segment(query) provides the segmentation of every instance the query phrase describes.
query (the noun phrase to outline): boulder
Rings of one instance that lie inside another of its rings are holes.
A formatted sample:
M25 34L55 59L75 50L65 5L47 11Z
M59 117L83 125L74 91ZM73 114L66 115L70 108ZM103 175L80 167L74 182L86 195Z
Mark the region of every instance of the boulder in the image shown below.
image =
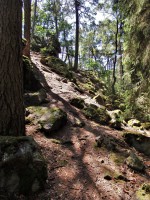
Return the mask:
M30 193L34 193L44 188L45 183L47 178L47 168L46 163L40 151L39 150L37 143L30 137L22 136L24 137L11 137L5 136L1 137L0 138L0 191L3 191L3 196L10 196L16 194L22 194L27 195Z
M122 111L118 109L119 110L108 111L108 113L111 119L109 122L110 127L120 130L122 129L121 125L122 126L123 119L122 115Z
M24 90L27 91L32 91L34 92L39 90L43 88L43 87L40 82L37 75L36 75L35 71L35 67L29 59L28 57L24 56L23 57L23 76Z
M77 108L82 109L84 108L84 105L85 103L83 99L78 97L73 97L75 98L70 99L70 101L69 101L71 105L72 105Z
M41 103L46 103L48 102L47 97L46 91L43 89L42 89L37 92L31 92L33 93L29 92L24 94L24 99L26 107L27 106L37 106L43 104Z
M67 120L67 115L64 111L59 108L55 107L50 108L37 106L38 107L28 107L28 109L30 113L25 119L31 122L36 125L39 125L39 129L45 133L48 134L58 130L66 124Z
M145 167L141 159L135 154L131 151L129 157L127 157L126 162L127 165L134 170L139 171L144 171L145 169Z
M98 94L92 99L96 100L97 103L101 105L105 106L106 101L106 97L101 93L99 94Z
M99 106L99 107L93 104L88 104L83 110L83 114L88 118L98 123L106 125L104 124L108 124L109 120L110 120L110 116L109 116L105 107L103 106Z
M46 62L47 64L51 69L52 70L58 74L63 75L61 76L65 77L69 79L72 79L73 77L73 75L69 69L68 70L67 64L60 59L53 56L50 56L46 58L47 61Z
M146 135L135 132L125 132L124 135L125 140L129 145L133 147L140 152L146 154L144 155L150 156L150 137L149 137Z

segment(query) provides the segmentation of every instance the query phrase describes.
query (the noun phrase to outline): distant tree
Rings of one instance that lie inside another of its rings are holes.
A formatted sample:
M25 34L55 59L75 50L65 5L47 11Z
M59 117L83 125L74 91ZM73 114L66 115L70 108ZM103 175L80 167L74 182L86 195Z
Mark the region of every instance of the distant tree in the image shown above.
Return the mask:
M30 58L30 44L31 28L31 0L24 0L24 38L27 40L26 45L23 52L24 55Z
M17 136L25 134L24 111L23 90L23 84L22 61L22 5L22 0L0 0L0 42L1 40L0 47L0 135L6 136Z
M76 22L76 34L75 38L76 36L75 43L75 58L74 67L74 71L77 71L78 67L78 62L79 48L79 11L80 1L79 0L75 0L74 4L75 2L75 8Z

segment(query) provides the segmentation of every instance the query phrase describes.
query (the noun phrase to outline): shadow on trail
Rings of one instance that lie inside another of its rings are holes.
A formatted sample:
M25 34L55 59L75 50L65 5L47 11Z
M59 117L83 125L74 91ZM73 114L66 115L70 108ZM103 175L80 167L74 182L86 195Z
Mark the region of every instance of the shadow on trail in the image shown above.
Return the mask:
M64 99L57 94L52 91L50 86L47 82L42 72L36 67L36 72L40 78L39 79L46 91L50 98L50 102L43 106L52 106L53 104L61 108L66 111L69 116L69 121L66 126L56 133L52 134L48 139L62 139L63 137L69 141L73 141L74 138L76 138L77 143L55 144L52 150L50 146L46 146L45 150L47 154L45 156L49 166L48 176L48 180L45 191L33 198L35 200L39 200L43 199L48 200L89 200L99 200L103 199L108 200L118 200L129 199L129 197L124 195L123 188L126 183L122 183L120 196L114 191L110 194L111 188L113 183L105 180L101 174L104 167L98 160L97 158L103 156L101 150L95 150L94 147L95 137L99 136L106 137L113 141L117 144L124 148L128 148L128 145L122 140L119 139L115 133L115 131L103 126L101 126L95 123L95 126L92 126L91 120L86 119L80 111L72 106ZM82 128L74 127L70 123L70 116L75 117L83 121L87 124ZM90 141L90 137L86 139L82 138L84 133L89 134L92 138L92 142ZM113 170L108 162L107 170ZM107 154L111 153L110 152L106 145ZM75 130L70 130L73 128ZM117 196L112 196L115 194ZM112 131L114 134L111 134ZM90 152L87 151L90 149Z

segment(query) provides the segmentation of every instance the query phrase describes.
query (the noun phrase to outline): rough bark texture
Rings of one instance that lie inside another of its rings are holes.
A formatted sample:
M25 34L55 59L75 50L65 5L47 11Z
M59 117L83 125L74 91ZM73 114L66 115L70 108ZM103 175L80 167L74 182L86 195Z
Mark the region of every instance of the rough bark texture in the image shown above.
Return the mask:
M34 36L35 27L37 15L37 0L35 0L34 7L34 13L33 18L32 29L31 38L35 37Z
M79 6L79 1L77 0L75 0L75 6L76 20L76 34L75 49L75 60L74 67L74 71L77 71L78 67L78 61L79 47L79 12L78 14Z
M26 46L24 49L23 54L28 57L30 58L30 38L31 22L31 0L24 0L24 36L27 41Z
M22 37L21 39L22 34L21 29L22 31L22 14L21 10L22 6L22 0L0 0L0 135L12 135L16 136L20 135L24 135L25 131L24 124L23 87L22 61Z

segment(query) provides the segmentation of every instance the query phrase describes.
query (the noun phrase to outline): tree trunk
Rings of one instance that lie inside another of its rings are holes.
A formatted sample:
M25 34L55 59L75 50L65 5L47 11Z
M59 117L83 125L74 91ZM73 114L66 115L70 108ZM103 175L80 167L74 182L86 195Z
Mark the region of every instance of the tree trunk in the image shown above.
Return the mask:
M117 18L116 26L115 41L115 57L113 63L113 74L112 78L113 76L112 89L112 94L115 95L115 90L116 76L116 66L117 60L118 46L118 26L119 22L118 21L118 16Z
M120 79L122 82L123 79L124 71L122 59L122 53L123 55L122 48L122 41L121 43L122 35L122 28L123 24L122 26L122 21L121 21L118 28L119 36L118 44L118 48L119 60L118 58L119 68Z
M74 71L77 71L78 67L78 61L79 47L79 12L78 14L79 6L79 1L77 0L75 0L75 6L76 20L76 33L75 48L75 58L74 67Z
M25 134L24 111L23 90L23 81L22 58L22 0L0 0L0 42L1 40L0 47L0 135L6 136L17 136Z
M27 40L26 45L23 51L23 54L28 57L30 58L30 38L31 22L31 0L24 0L24 38Z
M33 19L32 26L31 39L34 37L35 27L37 14L37 0L35 0L34 6L34 10Z
M59 2L54 1L54 9L55 7L54 18L55 28L57 40L59 40L59 36L58 23L58 16L57 3Z

